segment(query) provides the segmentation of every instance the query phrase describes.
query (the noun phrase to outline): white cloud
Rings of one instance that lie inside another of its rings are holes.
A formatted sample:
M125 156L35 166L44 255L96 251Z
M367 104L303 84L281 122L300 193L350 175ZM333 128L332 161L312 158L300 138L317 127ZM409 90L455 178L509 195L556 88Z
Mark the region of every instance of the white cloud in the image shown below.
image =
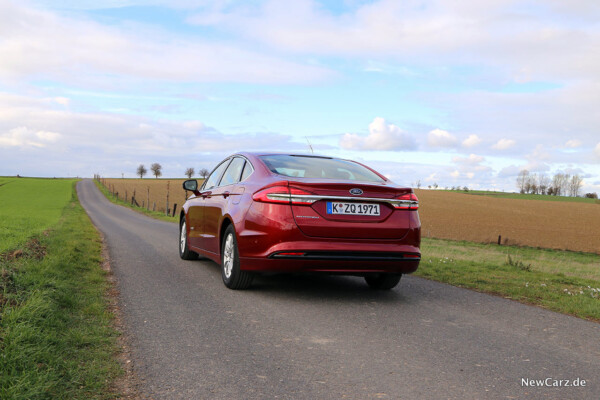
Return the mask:
M457 156L453 157L452 161L456 163L463 164L473 165L478 164L484 161L486 159L482 156L480 156L473 154L471 154L467 157L463 157Z
M470 179L471 179L475 176L474 172L486 172L491 171L491 167L482 164L486 159L482 156L474 154L471 154L467 157L456 156L451 159L453 163L457 164L458 170L463 173ZM468 175L472 174L472 176Z
M523 7L520 3L509 0L496 0L478 3L471 0L408 2L391 1L359 2L345 2L358 5L337 14L332 13L316 1L307 0L290 2L268 0L253 8L245 4L227 9L205 10L190 18L189 22L217 26L250 38L282 51L311 54L381 57L385 56L404 61L448 65L475 62L479 65L488 65L507 71L512 80L551 79L558 77L573 79L597 79L600 75L600 60L592 50L598 46L600 34L596 21L600 18L600 8L591 6L581 7L570 2L549 2Z
M70 99L65 97L55 97L54 100L57 103L66 107L68 107L70 103Z
M568 140L565 144L565 147L570 148L576 148L581 146L582 144L583 143L579 140L575 139L570 139L572 140Z
M475 134L470 134L469 137L462 142L462 146L468 148L476 146L482 142L482 140L479 136Z
M505 150L510 148L514 146L516 143L514 140L510 139L502 138L497 143L492 146L493 149L500 150Z
M458 139L453 135L446 131L441 129L434 129L428 133L427 141L430 147L453 147L458 143Z
M410 135L403 131L397 126L393 124L387 124L384 118L376 117L369 125L369 133L366 137L352 133L347 133L340 139L340 145L343 149L352 150L373 150L377 151L394 150L412 150L416 148L415 140Z
M594 151L596 155L596 156L600 158L600 141L596 146Z
M5 133L0 132L0 148L16 147L19 148L26 148L30 147L43 148L50 144L58 141L62 135L58 133L40 130L38 131L22 126L11 129Z
M288 61L278 56L251 50L245 45L188 35L179 35L151 26L131 23L122 26L114 25L104 25L88 19L62 15L49 11L31 8L12 2L1 2L0 7L0 37L4 38L0 43L0 79L11 81L33 77L37 79L55 79L73 84L79 80L88 84L90 80L103 78L115 80L115 76L138 79L197 82L218 82L225 81L263 83L299 83L314 82L334 76L331 70L317 66Z
M305 143L294 143L290 136L269 132L250 132L235 134L225 134L198 121L158 121L133 115L114 115L99 113L76 113L65 110L45 98L35 99L0 93L0 157L2 161L3 173L29 175L71 176L75 174L90 176L96 171L119 177L122 171L134 173L134 166L128 167L129 163L156 162L177 164L187 159L189 163L199 159L209 167L227 155L237 151L267 150L296 151L305 150ZM166 176L182 176L183 170L165 171Z

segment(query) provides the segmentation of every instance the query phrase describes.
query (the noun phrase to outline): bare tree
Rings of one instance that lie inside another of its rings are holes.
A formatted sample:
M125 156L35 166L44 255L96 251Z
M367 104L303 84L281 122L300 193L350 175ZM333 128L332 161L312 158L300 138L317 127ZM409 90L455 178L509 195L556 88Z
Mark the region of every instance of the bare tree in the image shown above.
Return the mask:
M189 180L195 173L195 172L194 168L191 167L186 169L185 174L188 178Z
M563 185L564 178L564 174L560 173L558 173L553 176L552 183L552 194L556 196L558 196L562 195L563 191L564 183Z
M528 182L529 171L525 169L524 169L519 172L517 179L517 188L519 189L520 193L526 193L526 186Z
M202 178L206 178L209 174L211 172L207 169L205 168L201 168L198 173Z
M564 196L569 195L571 178L570 174L558 173L554 175L552 182L553 190L553 194L559 196Z
M153 163L151 166L151 168L153 175L157 178L162 175L162 168L161 164L157 163Z
M542 195L546 195L550 185L550 180L548 176L543 173L539 175L539 181L538 179L540 192Z
M569 195L573 197L577 197L581 188L583 179L578 175L573 175L570 180L569 183Z
M142 179L145 174L146 176L147 170L143 164L140 164L137 169L137 170L136 174L140 176L140 179Z
M433 185L434 189L437 189L439 187L437 183L435 181Z

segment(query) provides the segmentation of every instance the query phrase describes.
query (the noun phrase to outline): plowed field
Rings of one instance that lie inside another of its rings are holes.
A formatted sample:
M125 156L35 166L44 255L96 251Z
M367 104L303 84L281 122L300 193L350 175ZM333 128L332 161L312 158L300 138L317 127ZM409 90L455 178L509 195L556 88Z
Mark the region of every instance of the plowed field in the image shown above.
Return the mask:
M445 191L423 190L416 190L420 203L419 211L422 223L422 236L427 237L486 243L496 243L500 234L502 244L527 246L600 253L600 204L591 203L512 199L487 196L479 196ZM164 212L167 199L167 183L169 187L169 208L172 209L174 203L178 203L178 210L185 201L185 193L182 188L183 179L105 179L106 186L119 193L119 198L130 200L135 190L137 202L146 209L150 200L149 210L156 204L156 211Z
M487 243L491 242L496 243L500 234L503 244L539 247L600 253L600 204L588 203L496 198L488 196L476 196L467 194L428 190L415 190L420 202L419 211L422 223L422 236L429 237Z
M151 178L141 179L120 179L112 178L103 180L105 187L111 191L117 192L120 199L130 201L135 192L135 199L140 206L147 209L164 212L167 205L167 192L169 195L169 209L173 210L173 204L177 204L179 210L182 205L186 201L185 192L182 188L182 184L185 179L155 179ZM201 184L202 178L197 181Z

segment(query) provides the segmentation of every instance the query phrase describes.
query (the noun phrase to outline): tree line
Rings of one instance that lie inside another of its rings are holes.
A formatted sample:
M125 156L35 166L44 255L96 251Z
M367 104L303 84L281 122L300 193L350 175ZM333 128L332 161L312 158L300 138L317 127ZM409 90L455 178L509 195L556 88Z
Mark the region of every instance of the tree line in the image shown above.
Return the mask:
M557 173L552 178L542 173L530 173L528 170L524 169L518 173L516 184L521 194L536 194L560 196L565 196L578 197L584 179L578 174L572 175L565 173Z
M150 165L150 169L155 178L162 176L162 167L160 163L154 163ZM136 175L140 176L141 180L148 172L144 164L140 164L136 171ZM203 168L198 171L198 175L203 178L206 178L210 172L207 168ZM184 174L190 179L195 173L195 169L191 167L186 169Z

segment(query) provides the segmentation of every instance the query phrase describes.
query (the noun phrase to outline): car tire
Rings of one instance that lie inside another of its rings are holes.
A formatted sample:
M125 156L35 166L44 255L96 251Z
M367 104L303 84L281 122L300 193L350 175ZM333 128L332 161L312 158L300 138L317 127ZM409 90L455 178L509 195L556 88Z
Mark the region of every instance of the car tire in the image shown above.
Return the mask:
M240 270L240 260L235 230L233 225L229 225L226 229L222 239L221 264L222 279L226 287L237 290L247 289L251 284L254 277L252 273Z
M179 247L179 254L181 259L188 260L194 260L198 259L198 253L190 250L188 246L188 238L186 226L186 221L184 217L180 222Z
M401 279L402 274L387 274L383 273L381 274L377 274L365 276L365 280L368 285L371 289L380 290L388 290L392 289L397 286Z

